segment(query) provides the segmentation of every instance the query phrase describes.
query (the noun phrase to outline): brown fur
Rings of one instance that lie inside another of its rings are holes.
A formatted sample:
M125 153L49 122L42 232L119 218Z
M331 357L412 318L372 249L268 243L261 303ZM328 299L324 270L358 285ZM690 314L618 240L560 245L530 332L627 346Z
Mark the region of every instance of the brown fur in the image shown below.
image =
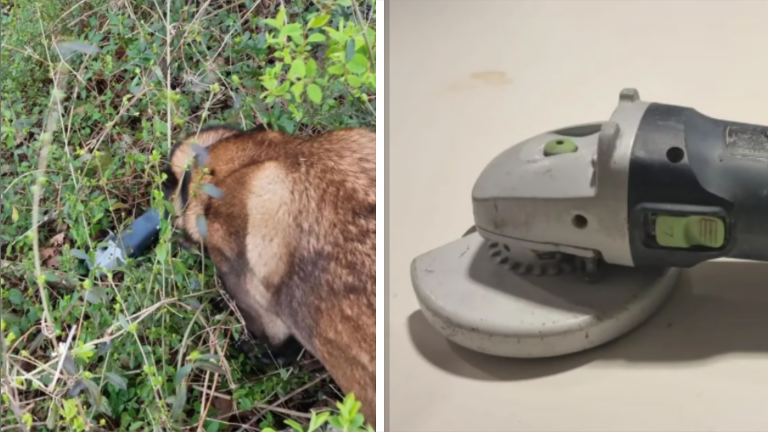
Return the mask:
M278 346L291 336L321 361L345 394L353 391L362 404L361 411L371 424L375 424L375 231L376 213L375 134L367 130L349 129L326 133L306 140L263 129L242 132L224 127L213 127L182 141L171 151L168 189L182 190L173 200L176 211L176 224L193 240L203 243L226 289L235 301L250 331ZM207 173L201 172L193 160L192 142L207 149ZM222 198L214 198L199 190L203 183L212 183L224 194ZM195 221L201 213L207 221L207 236L203 239ZM184 167L191 165L188 183L184 184ZM182 196L188 195L186 207L182 208Z

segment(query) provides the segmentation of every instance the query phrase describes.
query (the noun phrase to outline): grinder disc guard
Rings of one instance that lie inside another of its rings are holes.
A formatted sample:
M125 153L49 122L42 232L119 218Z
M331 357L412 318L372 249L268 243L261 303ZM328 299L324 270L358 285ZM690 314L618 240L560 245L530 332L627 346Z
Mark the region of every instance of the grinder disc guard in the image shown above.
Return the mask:
M629 87L620 91L618 104L608 120L550 130L506 148L487 164L474 183L471 199L475 232L414 259L410 275L420 305L430 323L452 341L478 352L511 357L549 357L582 351L617 338L637 326L659 308L675 286L681 271L711 260L724 259L768 261L768 201L765 186L768 180L768 127L712 118L686 107L640 100L638 91Z
M537 276L513 271L507 263L500 263L497 245L475 232L418 257L412 262L411 275L415 291L422 310L430 323L448 339L466 348L491 355L522 358L552 357L581 351L603 344L624 334L640 324L660 306L675 286L680 273L678 269L642 269L618 266L605 266L599 283L586 282L582 275L573 272L556 276ZM515 251L515 243L508 245L508 256L525 255L523 250Z

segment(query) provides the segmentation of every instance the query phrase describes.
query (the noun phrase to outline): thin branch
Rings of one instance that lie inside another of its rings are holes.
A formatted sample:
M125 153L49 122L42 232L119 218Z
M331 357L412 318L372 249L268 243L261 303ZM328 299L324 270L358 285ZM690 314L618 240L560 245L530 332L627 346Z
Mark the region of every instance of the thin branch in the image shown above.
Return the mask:
M375 72L376 68L376 61L374 57L372 49L367 33L367 23L363 19L361 14L356 0L352 0L353 8L354 12L353 14L356 20L361 27L363 35L369 54L370 58L373 63L372 65ZM376 7L374 3L374 8Z
M53 89L49 107L49 112L45 123L44 132L40 137L41 147L38 164L38 172L36 176L36 184L34 185L32 219L33 246L36 281L40 294L43 311L43 332L55 342L55 333L53 329L47 295L47 291L42 278L42 274L38 225L40 214L40 203L43 186L43 174L47 168L47 159L50 146L57 128L58 118L61 114L61 102L66 93L66 75L64 74L66 62L62 59L59 63L58 67L53 73Z
M9 403L11 410L19 423L16 427L21 429L26 432L30 431L22 420L24 412L19 406L15 396L16 392L14 388L13 395L9 394L12 393L6 389L3 389L3 394L8 395Z
M288 415L294 417L300 418L311 419L312 415L306 413L288 409L276 407L270 407L270 405L258 402L254 402L252 406L264 409L269 409L273 412ZM211 396L229 401L231 401L231 396L210 390L202 386L198 385L192 385L191 387L196 390L206 393Z
M70 331L67 339L59 354L60 356L60 360L56 370L55 374L51 383L48 389L49 392L53 392L60 375L64 363L71 343L75 333L75 331L78 327L77 325L73 325Z

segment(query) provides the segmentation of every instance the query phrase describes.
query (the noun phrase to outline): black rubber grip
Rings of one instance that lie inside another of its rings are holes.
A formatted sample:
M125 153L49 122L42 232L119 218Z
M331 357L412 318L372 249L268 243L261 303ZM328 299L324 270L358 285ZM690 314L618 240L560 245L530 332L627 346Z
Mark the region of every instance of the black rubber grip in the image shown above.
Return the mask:
M708 117L690 108L661 104L650 104L642 119L634 143L630 161L628 201L630 241L633 260L636 266L667 266L688 268L708 260L726 257L740 259L768 261L768 127L720 120ZM723 246L679 248L660 246L654 237L653 222L660 215L685 216L696 215L720 218L725 222L725 241Z

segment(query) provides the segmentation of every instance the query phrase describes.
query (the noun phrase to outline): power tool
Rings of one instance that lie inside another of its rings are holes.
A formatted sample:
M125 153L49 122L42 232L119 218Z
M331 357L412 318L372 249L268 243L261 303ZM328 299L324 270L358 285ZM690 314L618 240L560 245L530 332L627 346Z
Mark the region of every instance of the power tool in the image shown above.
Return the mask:
M89 260L85 260L90 270L96 269L97 276L103 276L105 271L112 271L122 265L126 264L128 258L134 258L142 255L151 249L156 243L159 238L161 213L155 209L149 209L134 221L123 231L117 234L112 232L103 240L104 246L97 249L93 264ZM82 258L87 258L87 255Z
M642 101L636 88L622 89L617 107L608 121L576 125L540 134L504 150L483 169L472 190L472 205L475 225L464 237L416 257L411 263L411 279L420 307L429 322L449 340L475 351L498 356L532 358L559 356L593 348L619 337L643 323L665 303L683 271L708 261L728 259L768 262L768 127L715 119L687 107Z

